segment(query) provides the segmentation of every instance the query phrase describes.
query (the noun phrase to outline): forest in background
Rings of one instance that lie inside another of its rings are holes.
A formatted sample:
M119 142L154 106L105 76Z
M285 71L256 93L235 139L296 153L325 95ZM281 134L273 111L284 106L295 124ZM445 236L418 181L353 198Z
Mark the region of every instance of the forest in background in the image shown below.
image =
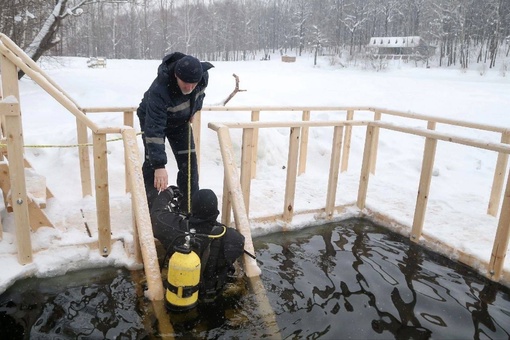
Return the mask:
M436 48L434 59L438 66L458 65L464 69L474 62L484 64L491 68L501 59L506 63L510 52L510 0L73 0L0 0L0 32L8 36L36 60L42 55L59 56L102 57L120 59L159 59L169 52L178 51L195 55L201 59L213 61L253 60L262 54L301 55L306 52L352 59L366 56L366 47L371 37L419 36Z

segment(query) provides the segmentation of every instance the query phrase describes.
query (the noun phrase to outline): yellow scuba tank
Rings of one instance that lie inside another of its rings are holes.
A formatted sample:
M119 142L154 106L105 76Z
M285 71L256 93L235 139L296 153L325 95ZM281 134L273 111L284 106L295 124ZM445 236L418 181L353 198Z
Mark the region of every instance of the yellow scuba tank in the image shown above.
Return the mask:
M199 256L189 247L189 236L187 236L185 244L174 248L175 253L169 258L165 300L165 304L168 309L174 311L184 311L195 307L198 301L198 294L201 269L201 262Z

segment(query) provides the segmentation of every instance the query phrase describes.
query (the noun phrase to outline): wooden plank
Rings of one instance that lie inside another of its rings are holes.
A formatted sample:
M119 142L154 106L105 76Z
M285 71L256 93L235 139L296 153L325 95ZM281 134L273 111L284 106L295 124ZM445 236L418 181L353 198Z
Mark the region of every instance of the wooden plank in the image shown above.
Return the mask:
M109 194L108 177L107 154L106 136L103 134L99 134L93 133L94 172L96 200L97 219L98 229L98 241L99 251L102 256L108 256L111 251L111 228L110 213Z
M230 192L227 180L227 172L225 171L224 170L223 187L222 204L221 221L223 224L229 226L231 222L231 211L232 209L231 192Z
M371 162L371 170L370 170L372 174L376 174L375 173L377 158L379 139L379 128L375 127L373 134L373 149L371 155L372 158L370 164ZM375 110L374 115L374 121L380 121L382 116L381 112Z
M291 222L294 212L294 207L295 193L297 177L297 171L298 155L300 132L301 128L297 127L292 127L290 130L288 160L284 203L283 220L287 222Z
M136 226L138 231L138 238L142 255L148 288L147 296L151 300L161 300L165 297L161 277L161 275L150 217L143 179L141 163L141 158L136 140L136 134L134 129L127 128L122 131L125 153L125 162L128 167L128 176L133 190L131 194Z
M328 187L326 201L325 212L327 217L331 219L335 205L336 194L338 182L339 170L340 159L342 147L343 127L335 127L333 136L332 151L330 163L329 177L328 182Z
M11 158L9 162L10 173L9 178L12 196L15 202L13 209L14 215L14 222L16 230L16 238L18 254L18 263L23 264L32 263L32 248L30 236L30 223L28 209L28 203L25 184L25 178L23 150L23 139L20 108L19 103L19 86L17 76L17 69L15 65L7 59L3 51L0 55L0 72L2 75L3 102L8 101L9 107L2 106L1 110L5 114L5 133L7 144L7 151Z
M502 205L501 212L491 254L491 258L489 263L488 270L493 280L498 281L502 273L508 248L510 235L510 170L507 177L507 182Z
M225 171L226 187L229 187L230 196L232 203L236 228L245 238L245 245L244 249L251 254L255 254L248 217L246 213L242 191L240 187L239 178L235 161L235 157L229 131L227 127L223 126L216 129L218 136ZM243 257L245 272L248 277L259 276L261 272L256 261L245 253Z
M359 184L357 203L358 208L362 210L365 208L366 203L366 199L370 174L372 156L373 148L373 138L375 127L372 125L368 125L366 131L365 143Z
M50 189L46 186L46 192L45 194L47 199L53 198L54 196ZM24 158L24 166L25 168L34 169L30 162L29 162L27 158ZM8 157L7 154L6 157Z
M37 203L28 196L28 206L30 225L32 231L37 231L41 227L45 226L46 227L54 227L53 223L49 219L47 215Z
M310 127L306 126L301 128L301 135L299 153L299 166L298 175L305 173L306 171L307 156L309 136L309 128ZM302 121L310 121L310 112L310 110L303 111L302 117Z
M250 191L252 168L252 146L254 129L243 129L242 144L241 169L241 175L240 179L241 187L243 194L246 212L249 218L249 216Z
M424 152L422 164L422 168L419 185L416 204L411 233L411 241L418 243L422 233L430 189L431 180L433 171L433 168L437 145L437 139L427 138L425 142Z
M23 151L21 125L18 118L14 117L6 116L6 131L8 131L8 142L7 144L8 152L11 156L9 162L11 194L13 201L13 209L16 232L16 236L18 251L18 261L23 264L32 262L32 251L30 235L30 222L28 208L28 199L26 191L25 179L25 175L22 156Z
M498 212L504 185L504 175L508 166L508 162L509 154L499 152L498 155L495 169L494 173L493 180L489 202L487 212L490 215L496 217ZM501 143L510 144L510 131L501 134Z
M125 126L134 127L134 111L124 111L123 114L123 122ZM126 193L130 193L131 191L130 183L126 175L125 182L125 191ZM127 168L127 164L125 165L126 169L126 174L128 170Z
M10 186L10 182L9 171L7 162L0 162L0 189L2 190L3 200L4 200L4 204L7 208L8 197L7 197L11 187Z
M352 126L350 125L346 125L345 130L343 147L341 165L341 172L343 172L347 171L350 153L351 142L352 136ZM354 110L347 110L346 120L351 121L353 120L354 114Z
M77 130L78 151L80 168L80 173L82 192L82 197L88 196L93 194L92 189L92 185L91 170L89 153L88 138L87 126L80 120L76 118Z
M251 158L253 163L251 167L252 172L251 176L252 180L256 178L257 169L258 151L258 149L259 129L254 127L253 132L252 152L252 156ZM251 122L255 122L260 120L260 111L251 111Z
M11 51L21 60L32 69L37 71L37 73L43 77L56 89L75 103L76 107L80 106L66 93L66 91L62 88L47 75L32 58L28 57L28 55L8 37L0 33L0 39L10 51Z
M1 44L0 45L0 50L2 54L18 67L24 71L27 75L58 102L62 105L71 113L84 122L89 128L95 132L100 128L84 114L73 100L57 87L43 75L44 73L36 63L33 67L29 67L25 62L25 60L30 58L25 54L18 56ZM4 96L5 94L5 87L4 89Z

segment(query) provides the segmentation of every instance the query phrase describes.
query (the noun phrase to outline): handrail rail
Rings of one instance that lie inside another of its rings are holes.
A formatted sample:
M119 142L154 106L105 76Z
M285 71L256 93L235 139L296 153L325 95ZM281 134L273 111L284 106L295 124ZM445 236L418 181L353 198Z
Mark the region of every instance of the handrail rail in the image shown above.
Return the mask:
M339 155L341 147L339 141L342 135L342 128L350 126L366 126L367 130L356 205L361 210L366 209L365 205L371 168L374 160L373 153L376 147L375 139L375 129L385 129L418 136L425 137L426 141L414 218L410 238L414 242L419 242L423 229L425 212L427 204L437 141L459 144L509 155L510 151L510 145L503 143L493 143L449 133L439 132L432 130L401 126L381 121L334 121L324 122L248 122L242 123L210 122L208 126L212 130L217 131L219 139L230 139L230 129L243 129L243 141L254 129L290 127L290 133L285 201L279 218L286 223L290 223L294 214L294 199L296 172L296 157L297 152L292 145L299 134L300 129L326 126L335 127L327 193L328 200L325 208L323 218L331 219L335 209L334 204L337 184ZM503 270L504 262L510 239L510 173L508 174L505 195L494 241L491 257L488 261L481 261L486 264L487 272L480 273L495 281L500 280ZM240 194L244 199L244 206L249 206L251 178L241 175L245 173L250 173L252 167L256 166L254 162L244 160L252 153L249 145L251 138L248 143L243 142L240 180L241 186L230 178L226 178L227 188L224 188L224 193L233 195L232 201L240 201ZM232 146L231 142L220 145L222 153L229 154L228 159L224 159L224 163L226 176L233 177L230 168L236 166L230 154ZM469 260L469 257L463 256L459 261ZM231 222L227 220L222 221L227 224ZM466 263L472 267L474 263ZM234 205L234 213L237 208Z
M154 300L163 300L163 289L152 230L145 193L140 193L144 186L137 183L142 177L140 159L136 145L134 130L123 127L100 127L90 120L78 105L40 69L38 65L34 62L6 36L0 33L0 58L2 70L6 70L2 77L3 95L14 97L16 102L20 103L18 81L15 75L17 67L23 71L58 102L77 118L77 138L81 140L87 137L86 128L92 130L93 145L96 207L98 230L98 248L102 256L108 256L112 246L110 206L108 183L108 175L106 135L110 133L122 133L126 152L126 161L127 173L134 191L132 198L135 219L134 226L138 228L139 240L142 244L142 254L148 285L147 296ZM23 175L24 171L18 171L17 181L11 180L22 198L20 208L14 209L16 224L19 245L30 245L30 237L26 203L26 183ZM18 147L23 145L21 126L12 125L11 131L7 131L7 135L12 135L12 141L8 141L9 165L18 169L24 169L22 149L12 149L14 145ZM21 263L32 262L32 254L31 250L18 254ZM80 166L81 176L90 177L89 167ZM88 151L87 147L83 147L80 151ZM3 105L6 110L10 108ZM24 250L19 246L19 251Z
M43 70L36 64L32 62L30 66L29 65L31 59L23 52L19 54L15 54L5 43L7 42L10 45L14 44L8 37L0 33L0 51L12 62L33 80L37 83L45 90L56 100L61 104L78 119L94 132L98 132L99 127L83 113L76 103L58 86L53 81L49 81Z
M203 107L201 111L232 112L244 111L252 113L251 121L260 121L260 112L264 111L295 112L302 112L302 121L309 121L311 111L346 111L346 120L354 120L354 113L366 111L373 114L373 121L381 120L383 114L427 122L427 129L435 130L437 123L497 133L501 134L500 143L510 144L510 128L506 127L462 121L453 119L410 112L405 112L377 107L358 107L334 106L322 107L312 106L308 107L298 106L277 107L273 106L240 106L236 107L211 106ZM508 165L509 154L499 153L497 159L490 198L487 209L487 215L497 216L502 196L504 181L504 173ZM137 107L122 107L118 108L110 107L91 107L83 110L90 113L107 112L124 112L125 116L124 121L129 120L130 126L134 126L132 117ZM306 171L307 146L308 142L308 130L306 126L302 131L299 150L299 167L297 171L300 175ZM343 149L341 159L341 173L348 169L352 126L347 126L343 138ZM201 112L197 112L193 124L198 162L200 166ZM253 156L257 154L257 147L258 131L256 127L251 137L254 145L252 149ZM371 162L371 172L375 174L377 147L373 152L374 161ZM251 178L255 178L256 169L252 168ZM84 186L82 194L86 195L89 190ZM376 141L378 138L378 129L374 131ZM86 168L83 163L82 168ZM83 181L85 186L87 181Z

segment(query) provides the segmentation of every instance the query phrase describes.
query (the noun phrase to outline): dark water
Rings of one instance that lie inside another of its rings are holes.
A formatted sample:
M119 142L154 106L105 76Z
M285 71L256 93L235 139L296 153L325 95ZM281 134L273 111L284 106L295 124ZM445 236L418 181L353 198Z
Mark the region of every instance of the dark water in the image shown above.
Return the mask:
M404 238L363 220L349 220L339 224L320 226L299 231L268 235L254 240L257 257L263 272L261 278L280 330L279 336L288 339L510 339L510 289L491 282L473 272L468 268L427 251ZM20 280L0 297L0 334L2 339L141 339L173 337L185 339L251 339L278 336L266 324L267 311L258 310L256 295L250 291L247 280L241 280L214 303L200 306L191 312L171 315L143 298L144 284L136 278L142 274L110 268L82 271L57 278ZM156 319L156 309L163 311L163 318L173 320L169 327Z

